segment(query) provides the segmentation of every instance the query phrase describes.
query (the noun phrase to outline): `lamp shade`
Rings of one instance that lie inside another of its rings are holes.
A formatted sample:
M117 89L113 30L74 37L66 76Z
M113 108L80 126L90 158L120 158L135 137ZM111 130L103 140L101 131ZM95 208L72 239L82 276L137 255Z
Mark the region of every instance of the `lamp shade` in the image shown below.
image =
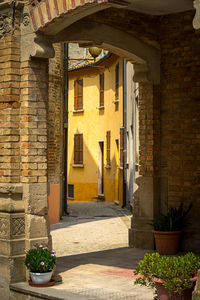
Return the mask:
M90 47L89 50L89 52L92 56L94 58L98 57L101 53L102 51L102 49L97 47Z

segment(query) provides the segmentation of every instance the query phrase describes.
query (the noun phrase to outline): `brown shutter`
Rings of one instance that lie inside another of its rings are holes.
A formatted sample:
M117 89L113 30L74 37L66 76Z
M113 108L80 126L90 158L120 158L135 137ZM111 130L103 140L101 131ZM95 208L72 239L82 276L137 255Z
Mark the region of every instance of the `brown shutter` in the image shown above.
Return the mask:
M107 164L109 167L110 163L110 131L107 131L106 135L107 145Z
M77 82L75 79L74 84L74 110L77 110Z
M83 109L83 79L78 79L77 82L78 87L77 96L78 100L77 98L77 109Z
M79 164L83 164L83 134L79 134Z
M101 74L100 75L100 106L104 106L104 73L103 73Z
M123 156L124 152L123 154L124 148L124 128L120 128L120 166L123 167L123 157L124 155Z
M80 135L76 134L74 136L74 164L78 164L79 162L79 149L78 151L79 147L79 138L78 136Z
M119 98L119 63L118 63L115 68L115 99L118 100Z

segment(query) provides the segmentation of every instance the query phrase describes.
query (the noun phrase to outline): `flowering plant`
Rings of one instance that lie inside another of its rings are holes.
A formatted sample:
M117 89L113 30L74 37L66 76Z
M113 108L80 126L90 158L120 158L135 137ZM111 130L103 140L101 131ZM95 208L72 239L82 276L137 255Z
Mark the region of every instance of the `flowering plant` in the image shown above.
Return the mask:
M45 247L42 246L44 245L38 245L40 246L36 246L29 250L25 250L26 256L25 261L24 263L27 268L28 269L32 272L37 272L42 273L47 272L53 270L54 267L56 263L56 255L55 250L50 250L49 248Z

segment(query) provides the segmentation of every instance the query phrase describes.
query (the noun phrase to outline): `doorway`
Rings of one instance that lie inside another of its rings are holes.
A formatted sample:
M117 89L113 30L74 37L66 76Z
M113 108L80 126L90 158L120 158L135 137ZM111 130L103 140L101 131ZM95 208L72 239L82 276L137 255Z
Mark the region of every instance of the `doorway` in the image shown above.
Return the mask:
M104 196L104 142L100 141L102 142L98 142L98 196Z

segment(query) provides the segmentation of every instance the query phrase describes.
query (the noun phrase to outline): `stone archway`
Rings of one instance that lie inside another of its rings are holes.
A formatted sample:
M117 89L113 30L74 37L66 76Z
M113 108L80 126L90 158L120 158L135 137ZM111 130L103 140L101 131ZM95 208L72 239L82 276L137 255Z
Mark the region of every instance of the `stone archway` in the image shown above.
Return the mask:
M159 50L125 31L106 25L100 25L89 22L83 24L78 20L95 11L116 5L108 2L91 4L86 4L86 11L83 6L77 8L76 18L70 13L66 24L72 25L64 29L60 21L61 16L56 16L51 20L42 16L43 8L48 2L44 2L30 11L32 19L29 17L29 8L20 4L13 7L9 3L4 5L3 25L11 27L5 29L1 41L4 65L1 72L8 75L7 81L3 78L3 85L9 88L9 94L2 98L4 114L3 121L10 130L3 129L3 136L9 134L11 138L5 138L5 148L10 149L10 156L5 156L4 166L6 171L2 171L3 184L0 191L6 201L1 204L1 216L0 223L2 229L0 233L1 241L0 254L1 270L3 275L1 280L2 284L1 290L5 292L6 298L9 292L8 283L26 279L23 265L24 249L40 243L51 245L48 215L47 154L47 110L48 88L48 58L53 57L54 53L52 43L65 40L70 41L77 41L81 43L91 43L100 45L95 36L100 36L101 46L136 61L134 81L141 82L141 89L149 90L147 95L144 91L143 104L151 108L155 99L154 95L159 83ZM151 191L149 202L150 211L143 222L152 217L154 205L153 192ZM143 184L148 184L152 188L154 177L153 170L150 174L145 173L148 178L143 180ZM36 27L34 19L42 21L47 20L46 25ZM152 238L151 234L146 238L148 246L152 247ZM147 115L147 120L152 120L153 116L152 108ZM80 25L85 29L80 33L78 29ZM60 31L59 35L56 30L57 24ZM151 132L153 138L154 131L153 126ZM10 12L11 18L6 17ZM7 20L12 20L11 25ZM10 53L7 57L5 52ZM75 25L70 24L76 21ZM37 10L38 17L35 16Z
M2 126L0 130L1 141L0 197L0 270L2 275L0 281L0 292L8 300L9 290L9 283L25 279L25 271L23 267L24 249L41 242L51 245L51 238L49 232L47 193L47 109L48 87L48 59L54 55L53 42L60 40L77 41L83 45L89 43L103 46L125 57L130 57L136 61L134 81L140 82L140 117L141 121L140 134L140 177L138 181L139 189L135 199L134 217L131 234L135 246L152 247L153 242L152 235L146 223L158 210L163 211L169 193L170 201L177 204L180 194L192 199L196 209L194 217L198 219L199 174L196 166L198 160L196 148L198 141L196 129L198 125L197 121L199 86L196 73L200 69L195 61L199 61L199 53L198 40L191 48L190 41L197 39L192 28L193 11L171 16L162 17L150 16L123 9L130 4L124 1L81 2L75 6L73 0L68 8L62 1L51 1L50 9L48 0L31 4L31 9L22 2L3 2L0 6L1 17L0 40L0 77L1 88L0 101ZM162 81L162 102L159 88L160 44L162 55L161 67L167 75ZM169 30L174 37L179 39L180 45L175 47L167 34ZM184 148L190 149L190 161L183 153ZM157 29L158 23L162 30L161 41ZM193 227L198 245L198 228ZM186 121L181 128L181 124L183 115ZM168 148L171 152L172 160L168 156ZM86 27L87 31L77 29ZM105 34L100 38L102 30ZM181 74L175 73L177 68ZM161 128L163 136L161 140Z

